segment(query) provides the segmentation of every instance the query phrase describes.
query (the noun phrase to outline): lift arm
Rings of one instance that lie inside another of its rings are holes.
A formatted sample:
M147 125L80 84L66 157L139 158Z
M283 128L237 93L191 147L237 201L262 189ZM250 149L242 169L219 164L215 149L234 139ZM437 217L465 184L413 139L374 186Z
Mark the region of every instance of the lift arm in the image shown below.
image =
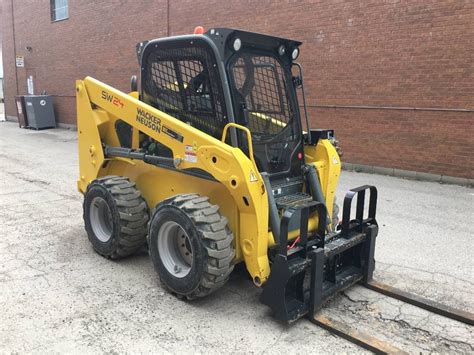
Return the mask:
M238 242L242 250L247 268L257 286L266 281L270 271L267 253L268 243L268 209L267 194L261 177L254 163L240 149L232 147L221 141L129 95L90 77L76 81L78 131L79 137L80 177L77 188L84 193L88 185L98 176L105 159L102 145L104 136L112 129L110 124L119 118L138 130L166 146L172 151L175 169L199 168L209 173L218 181L226 186L235 201L240 214Z

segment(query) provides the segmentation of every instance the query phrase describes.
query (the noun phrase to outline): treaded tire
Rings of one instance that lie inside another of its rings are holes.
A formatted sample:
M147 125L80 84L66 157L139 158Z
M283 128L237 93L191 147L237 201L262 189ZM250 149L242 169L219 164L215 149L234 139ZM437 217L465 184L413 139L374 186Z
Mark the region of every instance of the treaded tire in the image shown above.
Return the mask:
M88 237L95 251L105 257L113 259L118 259L132 254L138 250L146 243L147 225L149 218L148 207L139 190L135 187L135 183L130 181L127 177L115 176L108 176L94 180L89 186L85 194L83 208L83 216ZM97 218L91 217L91 209L97 208L91 205L97 201L105 201L110 213L110 220L109 224L110 236L107 240L95 232L92 224L97 223Z
M148 237L149 251L156 271L165 287L180 298L185 298L189 300L208 295L223 286L227 281L234 267L235 250L232 244L233 240L233 235L227 224L227 219L219 213L219 206L210 204L208 197L202 197L196 194L188 194L186 195L177 195L158 204L151 218ZM164 255L165 251L159 249L159 232L170 221L179 225L187 235L192 249L192 261L188 274L183 277L176 277L166 267L159 252Z

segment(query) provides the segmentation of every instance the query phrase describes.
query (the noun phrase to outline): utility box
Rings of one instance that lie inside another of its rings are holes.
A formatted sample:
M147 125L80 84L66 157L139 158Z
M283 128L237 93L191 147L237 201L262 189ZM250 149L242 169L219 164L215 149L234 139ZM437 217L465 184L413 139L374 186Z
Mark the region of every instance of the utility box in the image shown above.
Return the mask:
M29 95L24 97L26 112L26 118L28 123L28 127L35 129L52 128L56 127L56 124L53 106L52 97L49 95Z
M17 109L17 114L19 126L20 128L24 127L25 129L28 125L28 123L26 115L26 110L24 96L15 96L15 100Z

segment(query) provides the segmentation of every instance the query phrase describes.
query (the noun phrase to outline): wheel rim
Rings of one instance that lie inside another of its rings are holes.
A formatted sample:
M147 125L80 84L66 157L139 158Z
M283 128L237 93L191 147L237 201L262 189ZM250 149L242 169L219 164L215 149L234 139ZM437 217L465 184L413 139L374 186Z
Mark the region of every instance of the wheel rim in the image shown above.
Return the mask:
M160 227L158 234L158 249L161 261L169 273L178 278L182 278L189 274L193 263L193 250L189 236L179 224L173 221L167 221Z
M106 242L111 239L112 235L113 228L112 215L111 211L107 203L103 198L99 197L94 197L91 203L89 216L92 230L97 239L102 242Z

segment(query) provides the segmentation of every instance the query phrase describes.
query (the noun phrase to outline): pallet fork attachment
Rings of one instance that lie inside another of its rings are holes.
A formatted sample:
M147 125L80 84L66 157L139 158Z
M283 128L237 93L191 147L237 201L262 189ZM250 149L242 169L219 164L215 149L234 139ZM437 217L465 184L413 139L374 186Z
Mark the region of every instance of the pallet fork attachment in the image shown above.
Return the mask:
M322 221L326 221L326 209L323 204L314 201L298 208L290 208L285 211L281 221L279 246L275 255L269 279L263 287L261 301L272 309L276 319L290 323L306 315L311 322L349 341L378 354L407 354L403 350L379 339L370 334L358 330L318 312L326 302L339 292L357 283L371 290L469 325L474 325L474 314L438 303L379 282L373 279L375 242L378 231L376 219L377 189L373 186L366 185L349 190L344 199L343 212L340 230L336 233L326 234ZM300 241L295 249L288 248L288 226L291 219L300 209ZM317 211L319 223L317 232L308 238L307 224L309 216L312 211ZM364 218L366 190L370 190L370 195L367 218ZM355 219L351 219L352 200L357 196Z
M268 281L263 287L261 301L272 309L277 319L291 323L305 315L312 317L331 298L339 292L362 280L366 282L372 279L374 268L374 259L375 239L377 235L378 228L375 218L377 195L377 189L373 186L365 185L348 191L344 200L342 229L335 233L325 234L325 224L327 213L325 206L321 203L313 201L297 207L292 207L285 210L281 219L280 236L278 246ZM300 211L300 239L294 249L288 249L288 228L291 218ZM317 232L309 237L307 228L309 216L312 212L316 212L318 217L318 227ZM370 190L370 198L368 218L363 219L366 190ZM356 219L350 220L352 199L357 195Z

